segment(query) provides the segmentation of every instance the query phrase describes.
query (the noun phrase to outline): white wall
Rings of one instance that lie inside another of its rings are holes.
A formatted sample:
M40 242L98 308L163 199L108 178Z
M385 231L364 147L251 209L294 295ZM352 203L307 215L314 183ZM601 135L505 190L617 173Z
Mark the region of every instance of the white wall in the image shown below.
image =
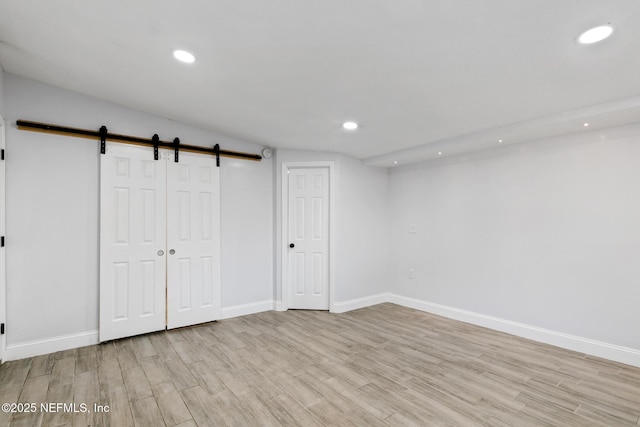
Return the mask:
M337 284L336 301L345 301L372 296L389 290L390 280L389 259L390 255L389 240L388 169L375 167L363 166L360 161L347 156L340 156L338 162L339 188L336 195L336 202L338 213L336 232L336 253L337 263L336 280Z
M4 88L4 72L0 64L0 116L5 117Z
M281 193L280 195L282 162L296 162L329 161L334 162L335 186L335 208L334 279L334 298L337 303L368 297L388 291L390 282L388 263L389 250L388 183L388 173L387 169L365 166L359 161L341 154L279 149L275 153L274 174L277 191L276 212L276 300L281 301L280 287L281 279Z
M390 174L391 245L394 292L399 295L628 348L640 350L640 336L636 327L640 324L640 196L640 125L539 141L393 169ZM408 234L408 225L417 223L418 233ZM408 268L415 268L416 279L408 279Z
M98 143L82 139L17 130L15 123L18 119L32 120L83 128L98 128L104 124L111 132L151 137L156 132L164 141L179 137L183 143L211 146L219 142L224 149L260 153L261 147L132 110L80 94L42 84L6 73L4 83L7 128L7 246L7 302L8 348L23 343L91 332L98 329L98 309L99 153ZM273 194L271 161L255 162L222 158L221 182L222 232L222 308L273 300Z
M221 248L222 290L222 308L267 301L271 302L274 298L273 269L273 207L272 160L263 159L260 163L250 161L221 158L221 226L222 244ZM262 148L247 148L240 150L231 144L223 144L223 148L259 154Z

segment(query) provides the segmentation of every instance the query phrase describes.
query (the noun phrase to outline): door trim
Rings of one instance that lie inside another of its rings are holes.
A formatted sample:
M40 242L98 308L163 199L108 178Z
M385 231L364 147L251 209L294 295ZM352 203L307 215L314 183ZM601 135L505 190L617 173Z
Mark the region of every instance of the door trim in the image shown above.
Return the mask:
M311 162L282 162L281 175L281 277L280 292L282 304L277 310L288 310L290 305L289 296L290 285L289 281L288 230L289 215L288 210L289 188L288 174L290 169L311 168L328 168L329 180L329 264L328 270L329 312L335 312L335 252L334 248L335 238L335 185L334 162L330 161L313 161Z
M0 362L4 362L6 358L6 338L8 329L6 323L7 310L6 274L6 265L5 252L6 250L3 246L0 250L0 323L5 324L5 334L0 335ZM0 160L1 163L0 168L0 235L6 236L5 231L6 205L5 207L6 181L6 171L5 160ZM0 115L0 149L4 150L6 142L5 137L5 131L6 127L3 117Z

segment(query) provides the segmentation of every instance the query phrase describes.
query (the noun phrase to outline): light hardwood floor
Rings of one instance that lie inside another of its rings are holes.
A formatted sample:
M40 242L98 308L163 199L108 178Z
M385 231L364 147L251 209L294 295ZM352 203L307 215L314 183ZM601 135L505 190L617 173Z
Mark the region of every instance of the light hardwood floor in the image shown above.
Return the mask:
M268 312L177 330L157 333L6 363L0 367L0 403L67 403L86 404L91 412L43 412L12 414L0 413L0 426L186 426L331 425L356 426L468 426L479 425L504 426L610 426L640 425L640 369L572 352L390 304L383 304L343 314L309 311ZM95 403L109 406L109 413L93 413Z

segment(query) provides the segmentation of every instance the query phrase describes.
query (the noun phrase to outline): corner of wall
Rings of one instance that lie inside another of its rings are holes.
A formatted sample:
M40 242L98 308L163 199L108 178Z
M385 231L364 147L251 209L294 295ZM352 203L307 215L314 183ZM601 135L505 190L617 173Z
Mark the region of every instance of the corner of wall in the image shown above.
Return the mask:
M510 334L515 336L598 357L634 366L640 367L640 349L634 349L555 331L486 315L426 301L388 293L388 302L440 316L486 328Z
M466 323L510 334L515 336L598 357L633 366L640 367L640 350L616 345L533 326L456 308L391 293L383 293L375 295L335 303L331 309L331 313L343 313L383 303L390 303Z

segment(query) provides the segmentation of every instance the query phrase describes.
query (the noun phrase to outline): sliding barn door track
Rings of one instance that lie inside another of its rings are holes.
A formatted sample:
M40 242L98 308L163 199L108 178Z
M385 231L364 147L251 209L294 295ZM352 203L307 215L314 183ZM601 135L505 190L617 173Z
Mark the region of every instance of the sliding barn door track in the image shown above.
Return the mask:
M220 157L228 157L247 160L258 161L262 159L261 155L220 149L219 143L210 148L180 143L180 138L176 138L172 141L161 141L157 134L150 138L144 138L133 136L119 134L109 133L105 125L98 130L91 130L68 127L45 123L22 120L16 122L18 129L39 132L77 137L82 138L99 140L101 153L105 153L105 145L106 141L135 145L154 147L154 157L157 161L157 152L158 148L164 148L174 150L174 161L178 162L178 152L182 151L195 153L208 154L216 157L218 167L220 164Z

